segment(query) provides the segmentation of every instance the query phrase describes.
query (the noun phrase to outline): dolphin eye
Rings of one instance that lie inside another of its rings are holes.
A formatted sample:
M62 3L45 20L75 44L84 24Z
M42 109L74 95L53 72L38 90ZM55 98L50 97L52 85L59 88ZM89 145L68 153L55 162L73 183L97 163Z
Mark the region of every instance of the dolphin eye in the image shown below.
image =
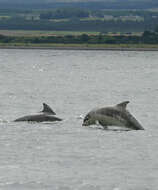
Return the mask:
M84 122L89 120L91 118L89 117L91 116L87 115L84 120Z

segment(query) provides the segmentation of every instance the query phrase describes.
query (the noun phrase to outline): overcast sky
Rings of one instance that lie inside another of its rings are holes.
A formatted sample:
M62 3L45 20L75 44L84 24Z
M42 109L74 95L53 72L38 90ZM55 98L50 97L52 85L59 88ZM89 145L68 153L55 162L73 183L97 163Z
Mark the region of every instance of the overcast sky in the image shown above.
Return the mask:
M139 1L147 1L145 2L156 1L154 2L158 1L158 0L0 0L0 2L7 3L16 3L14 2L19 3L44 3L59 2L102 2L100 1L105 2L123 2L132 1L130 2L134 1L132 2Z

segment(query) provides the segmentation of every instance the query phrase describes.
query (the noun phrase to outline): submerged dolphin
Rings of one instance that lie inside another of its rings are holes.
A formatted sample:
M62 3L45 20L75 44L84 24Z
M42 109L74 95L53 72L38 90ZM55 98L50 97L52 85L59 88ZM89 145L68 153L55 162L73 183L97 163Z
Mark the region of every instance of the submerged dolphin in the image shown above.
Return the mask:
M33 122L37 122L52 121L59 121L63 120L53 115L57 115L56 114L47 104L43 103L43 110L37 114L24 116L19 118L13 121L17 122L24 121Z
M85 117L82 125L85 126L96 124L97 122L101 125L106 129L108 125L109 126L121 126L136 130L144 130L144 129L141 125L130 113L126 108L126 107L129 102L130 101L126 101L111 107L107 107L91 110Z

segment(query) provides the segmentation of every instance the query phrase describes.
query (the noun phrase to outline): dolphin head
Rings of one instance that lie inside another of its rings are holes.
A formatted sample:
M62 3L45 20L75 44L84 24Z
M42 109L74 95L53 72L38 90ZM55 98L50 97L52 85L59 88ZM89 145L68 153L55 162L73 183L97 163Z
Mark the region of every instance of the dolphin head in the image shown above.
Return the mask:
M88 113L85 117L83 121L82 126L87 126L95 124L96 122L95 118L92 113Z

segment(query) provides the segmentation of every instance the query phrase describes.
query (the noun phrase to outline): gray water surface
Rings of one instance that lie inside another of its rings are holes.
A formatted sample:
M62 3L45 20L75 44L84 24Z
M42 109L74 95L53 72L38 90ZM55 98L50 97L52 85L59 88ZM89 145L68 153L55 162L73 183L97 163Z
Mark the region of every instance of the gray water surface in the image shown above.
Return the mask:
M101 51L41 50L9 50L1 49L0 52L0 165L0 190L100 190L158 190L158 76L158 52ZM130 102L128 109L144 127L145 131L123 131L103 130L96 127L82 127L82 121L81 117L93 108L117 104L128 99ZM41 110L43 101L49 104L59 117L65 119L61 122L49 123L16 123L12 121L18 117L32 113L35 113Z

